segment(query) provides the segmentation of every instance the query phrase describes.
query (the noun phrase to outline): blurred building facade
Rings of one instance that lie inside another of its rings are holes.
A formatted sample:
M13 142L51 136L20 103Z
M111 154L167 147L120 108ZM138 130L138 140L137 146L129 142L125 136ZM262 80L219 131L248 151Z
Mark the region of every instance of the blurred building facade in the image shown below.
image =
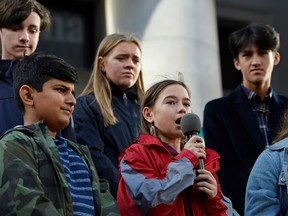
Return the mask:
M281 47L280 45L281 63L275 67L272 83L274 89L283 94L288 96L288 78L286 74L288 70L288 40L287 42L288 29L285 24L288 16L288 1L282 0L240 0L117 0L61 0L61 7L58 0L38 0L51 11L52 19L52 26L50 30L41 34L38 51L52 53L63 58L78 69L80 82L76 87L77 93L81 92L89 77L98 44L105 35L115 32L127 32L136 33L142 42L144 80L146 88L158 80L166 78L178 79L179 71L183 75L183 79L190 88L192 97L192 108L202 119L202 114L205 103L210 100L228 94L241 80L241 73L234 69L232 58L227 45L227 37L231 32L252 22L262 22L272 25L280 33Z

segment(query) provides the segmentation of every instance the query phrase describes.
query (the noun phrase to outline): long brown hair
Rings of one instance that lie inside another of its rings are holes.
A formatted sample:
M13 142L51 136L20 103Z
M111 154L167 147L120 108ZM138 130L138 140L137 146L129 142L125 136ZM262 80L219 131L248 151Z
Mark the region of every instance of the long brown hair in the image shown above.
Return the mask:
M88 82L86 86L80 95L86 95L94 93L96 99L98 103L101 113L103 117L105 127L116 124L117 118L115 117L111 103L112 99L112 93L108 78L103 74L99 65L99 57L104 57L115 47L122 42L132 42L136 44L141 52L141 48L139 40L132 34L125 34L115 33L105 37L100 44L98 48L97 53L95 57L92 71ZM143 97L144 91L144 87L142 74L142 70L140 70L140 73L135 85L136 85L138 97L139 102L141 103Z

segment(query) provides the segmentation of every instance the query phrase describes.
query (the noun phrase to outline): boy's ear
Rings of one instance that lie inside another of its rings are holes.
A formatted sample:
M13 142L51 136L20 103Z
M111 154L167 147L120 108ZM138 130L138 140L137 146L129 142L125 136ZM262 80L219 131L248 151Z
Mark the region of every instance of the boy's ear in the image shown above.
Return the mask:
M148 107L144 107L142 112L143 116L147 122L148 121L150 123L152 123L154 121L153 114L150 108Z
M278 65L280 61L280 53L279 52L275 52L274 57L274 65Z
M33 106L34 102L34 95L35 89L34 89L27 85L23 85L19 90L19 94L22 101L24 105Z
M237 70L241 70L241 68L239 64L239 60L235 58L233 60L234 65Z

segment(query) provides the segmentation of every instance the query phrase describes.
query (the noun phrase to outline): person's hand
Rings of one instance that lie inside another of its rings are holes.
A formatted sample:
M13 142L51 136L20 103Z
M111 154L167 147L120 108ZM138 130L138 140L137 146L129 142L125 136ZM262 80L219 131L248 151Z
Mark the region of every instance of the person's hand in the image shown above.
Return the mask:
M197 135L193 136L192 136L184 146L184 149L186 149L193 153L197 158L201 158L205 159L206 157L205 147L203 139L199 136L195 136Z
M210 199L214 198L217 194L217 190L218 190L217 186L217 182L213 175L212 175L210 171L204 169L200 169L196 171L198 172L198 174L196 178L196 179L198 190L207 194L207 198Z

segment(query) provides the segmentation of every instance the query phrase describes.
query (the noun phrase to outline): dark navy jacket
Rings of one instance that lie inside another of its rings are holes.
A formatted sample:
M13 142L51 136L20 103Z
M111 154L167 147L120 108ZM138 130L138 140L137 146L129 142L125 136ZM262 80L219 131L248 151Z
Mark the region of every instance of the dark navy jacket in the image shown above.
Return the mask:
M103 118L100 112L98 104L96 101L94 94L78 97L74 113L73 115L77 140L77 143L89 146L92 157L93 160L100 178L108 179L111 189L111 193L115 198L118 186L118 157L123 150L139 135L139 113L140 107L138 103L136 87L133 87L123 94L119 88L112 84L111 83L112 93L112 105L115 115L118 120L116 124L112 126L104 127Z
M232 93L225 97L213 100L207 103L204 110L203 129L206 146L215 150L220 154L220 170L218 171L218 175L223 193L232 200L233 205L240 215L242 215L244 210L245 191L249 174L258 156L265 148L265 142L260 130L256 117L247 98L240 85L232 92ZM288 98L278 94L272 90L272 97L270 103L270 129L271 141L275 137L280 127L284 112L287 108L288 104Z
M14 98L13 87L13 79L12 74L10 68L11 70L12 66L18 61L10 60L1 60L0 63L0 136L4 134L5 131L17 125L23 125L23 119L22 115L18 109L15 102Z
M14 99L13 84L13 79L12 72L11 68L18 62L14 60L0 60L0 136L4 134L7 130L12 128L18 125L23 125L23 117L21 113L17 108L16 103ZM71 123L63 130L58 134L72 141L76 141L75 134L73 126L73 122L69 122Z

